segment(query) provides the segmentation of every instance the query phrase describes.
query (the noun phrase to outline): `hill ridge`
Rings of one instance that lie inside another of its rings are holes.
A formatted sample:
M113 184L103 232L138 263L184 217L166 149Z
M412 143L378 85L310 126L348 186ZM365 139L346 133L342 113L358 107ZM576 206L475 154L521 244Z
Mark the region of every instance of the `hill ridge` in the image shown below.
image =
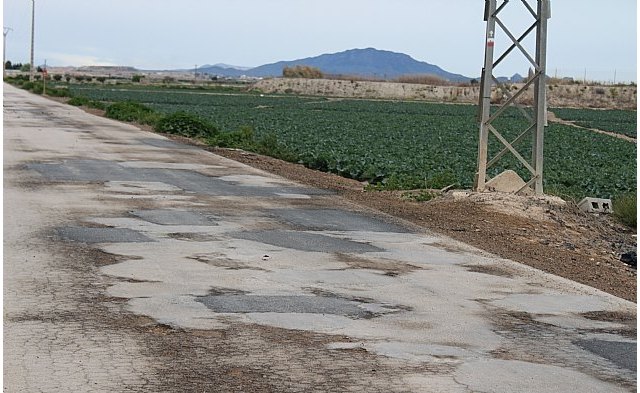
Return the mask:
M226 68L215 66L198 68L199 72L223 76L238 77L244 75L252 77L273 77L282 76L283 67L290 67L298 65L304 65L319 68L323 73L331 75L349 75L387 79L393 79L405 75L433 75L449 81L458 82L468 81L472 78L449 72L436 65L417 60L406 54L369 47L362 49L356 48L334 53L327 53L316 56L293 60L287 60L271 63L248 69Z

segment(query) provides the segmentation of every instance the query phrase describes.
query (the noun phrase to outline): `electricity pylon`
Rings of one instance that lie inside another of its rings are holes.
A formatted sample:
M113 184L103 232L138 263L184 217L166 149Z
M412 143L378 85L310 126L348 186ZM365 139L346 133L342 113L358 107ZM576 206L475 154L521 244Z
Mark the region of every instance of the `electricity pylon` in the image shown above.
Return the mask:
M525 179L525 185L518 192L530 187L538 194L543 194L543 157L544 129L546 121L546 70L547 22L551 15L550 0L537 0L537 7L533 7L529 4L532 0L520 0L535 21L522 35L516 38L501 18L501 13L509 4L509 0L502 0L498 7L498 0L485 0L485 12L484 19L486 23L485 59L481 81L480 104L480 131L477 172L474 187L476 191L485 191L487 179L487 169L493 166L507 153L513 154L522 165L531 175L529 180ZM528 61L533 71L522 87L514 91L503 84L493 74L494 69L517 48ZM515 106L528 121L528 127L509 142L496 127L495 122L510 106ZM494 53L496 34L496 27L500 28L512 43L495 61ZM531 160L525 159L515 146L531 134L533 134ZM532 86L534 90L532 110L524 107L518 103L518 98ZM505 95L506 102L493 108L491 106L491 95L493 86ZM503 147L496 155L489 159L489 138L491 134ZM524 40L535 31L535 54L533 57L524 46Z

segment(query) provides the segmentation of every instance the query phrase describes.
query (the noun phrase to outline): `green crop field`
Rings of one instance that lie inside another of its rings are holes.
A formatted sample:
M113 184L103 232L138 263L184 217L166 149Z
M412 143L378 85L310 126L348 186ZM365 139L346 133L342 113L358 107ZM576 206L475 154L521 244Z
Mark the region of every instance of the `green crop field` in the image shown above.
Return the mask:
M637 112L628 110L590 110L567 108L553 108L552 111L560 118L564 120L572 121L576 124L583 127L598 129L605 131L614 132L636 138L637 132Z
M426 103L336 99L288 96L264 96L257 94L191 90L110 88L98 86L71 87L73 95L106 102L129 100L142 103L162 113L185 111L209 120L225 133L246 126L252 127L257 137L275 136L279 144L294 154L298 161L310 167L336 173L359 180L367 180L387 188L439 188L454 184L465 189L472 186L476 163L478 129L475 106ZM585 196L610 197L636 192L636 145L630 142L565 125L552 124L545 133L545 192L567 197L580 198ZM517 135L525 126L515 110L495 124L510 139ZM511 156L505 156L492 171L491 176L507 168L526 174ZM584 109L572 113L575 119L579 115L586 119L604 112ZM617 116L601 118L605 127L616 122ZM527 158L532 153L523 147L521 154ZM631 116L619 110L621 118L627 120ZM495 153L499 147L495 143L489 151ZM523 141L522 146L528 146L528 141Z

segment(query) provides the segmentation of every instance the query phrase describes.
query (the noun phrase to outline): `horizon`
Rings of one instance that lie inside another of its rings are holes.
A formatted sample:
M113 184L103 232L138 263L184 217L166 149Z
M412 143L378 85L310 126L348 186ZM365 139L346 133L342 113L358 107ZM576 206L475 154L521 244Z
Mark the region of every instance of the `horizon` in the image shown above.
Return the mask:
M228 68L234 68L240 70L249 70L266 65L275 64L283 61L287 62L291 61L295 61L318 57L324 55L331 55L356 50L360 50L373 49L379 51L390 52L398 54L405 54L400 52L396 52L391 50L370 47L366 48L353 48L347 49L337 52L321 54L302 59L281 60L252 67L239 65L233 65L226 63L221 63L197 65L197 70L213 67ZM122 64L102 64L80 65L52 65L48 64L47 68L88 68L93 67L98 68L102 67L123 68L133 68L138 71L143 72L192 72L196 67L188 68L164 69L151 69L139 68L132 65ZM528 72L517 72L510 75L498 75L497 78L510 78L516 76L523 77ZM563 75L552 75L551 75L548 69L547 75L556 78L570 78L580 81L584 79ZM590 79L586 79L586 82L599 83L611 83L611 81L605 81ZM624 81L619 80L617 83L624 84L634 84L636 80ZM476 79L481 76L476 76L462 75L470 79ZM445 71L449 71L445 68L437 64L431 64L441 68ZM419 59L416 59L410 56L415 61L425 62Z
M347 3L329 0L322 5L300 4L294 0L274 0L277 4L248 0L212 4L189 0L178 2L166 0L125 2L121 0L97 0L90 2L79 0L35 1L36 28L35 37L35 63L57 67L108 66L128 66L143 70L193 69L194 65L223 63L252 68L281 61L290 61L353 49L371 47L408 55L416 60L439 66L448 72L473 77L481 74L484 51L485 23L483 19L483 2L476 0L459 0L454 3L438 0L424 4L416 0L399 3L388 0L352 0ZM601 81L637 81L637 4L631 0L616 0L616 7L604 7L578 0L552 1L552 17L550 21L547 71L549 75ZM3 4L4 26L13 28L7 35L6 59L16 63L29 63L31 2L17 0L5 0ZM526 29L532 17L514 3L504 20L517 33ZM523 58L504 62L496 73L501 75L526 74L530 64ZM496 37L496 46L511 44L505 37ZM530 48L530 42L523 43Z

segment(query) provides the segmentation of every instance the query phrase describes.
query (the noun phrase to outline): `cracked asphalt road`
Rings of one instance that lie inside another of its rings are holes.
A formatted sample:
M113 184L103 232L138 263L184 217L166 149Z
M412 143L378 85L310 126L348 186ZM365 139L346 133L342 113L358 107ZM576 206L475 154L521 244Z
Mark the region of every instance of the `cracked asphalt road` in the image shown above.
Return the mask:
M199 149L118 123L4 85L4 390L8 392L219 392L559 392L619 392L636 390L636 305L596 290L482 252L463 244L421 231L400 220L349 203L326 191L301 186Z

